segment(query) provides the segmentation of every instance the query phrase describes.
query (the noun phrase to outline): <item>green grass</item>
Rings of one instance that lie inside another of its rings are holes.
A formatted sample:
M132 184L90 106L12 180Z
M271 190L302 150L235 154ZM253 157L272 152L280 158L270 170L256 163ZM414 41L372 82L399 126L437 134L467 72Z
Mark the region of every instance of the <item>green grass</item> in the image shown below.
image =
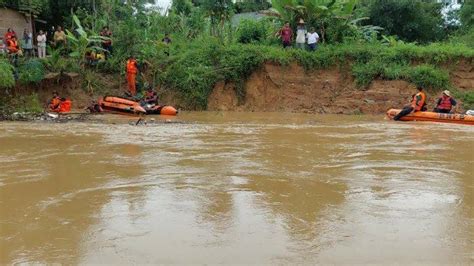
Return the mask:
M10 88L14 86L15 85L15 81L13 73L14 70L12 65L7 61L7 59L0 58L0 88Z
M168 87L178 90L184 97L191 108L206 109L207 99L217 81L234 82L238 85L243 83L251 74L265 62L271 62L286 66L295 61L309 71L316 69L323 69L335 66L348 66L358 86L363 87L369 85L373 80L378 78L392 80L398 79L407 81L434 91L451 87L448 72L436 66L442 64L454 64L460 60L467 60L472 61L474 57L474 50L463 44L434 44L426 46L420 46L412 44L398 44L394 47L390 47L379 44L351 44L323 45L315 52L311 52L294 49L283 49L279 47L259 44L235 44L224 46L216 40L199 40L192 43L184 51L174 51L175 56L168 60L158 82ZM236 90L242 90L241 86L236 86ZM241 91L236 92L240 95L245 93Z
M293 62L297 62L307 71L337 67L342 67L350 72L359 88L367 86L375 79L404 80L434 91L453 87L450 83L448 73L439 66L455 65L460 59L472 62L474 55L474 49L462 43L437 43L424 46L399 43L394 46L387 46L380 43L348 43L332 45L321 45L315 53L296 49L282 49L281 47L261 44L242 44L236 43L224 45L220 40L209 37L192 40L177 41L172 44L170 56L165 56L159 47L150 45L144 48L142 58L150 63L150 69L154 79L154 83L178 91L190 109L205 109L207 105L207 99L217 81L235 82L237 95L244 96L243 85L245 81L252 73L266 62L271 62L282 65L288 65ZM59 55L55 54L43 62L46 69L50 71L68 71L74 67L77 71L78 66L70 66L70 60L63 60ZM88 72L123 73L123 56L114 56L106 64ZM41 70L31 72L31 67L35 63L19 68L19 76L25 83L36 82L43 74ZM0 77L0 87L12 87L11 73L10 69L3 59L0 63ZM95 80L92 74L82 77L90 84L94 84Z
M0 115L6 115L11 114L15 112L26 113L41 113L43 110L43 108L36 93L26 95L21 95L11 96L3 95L2 98L4 98L0 102Z
M453 93L454 97L462 102L462 105L464 109L469 110L474 110L474 91L464 91L466 92L458 91L454 91Z

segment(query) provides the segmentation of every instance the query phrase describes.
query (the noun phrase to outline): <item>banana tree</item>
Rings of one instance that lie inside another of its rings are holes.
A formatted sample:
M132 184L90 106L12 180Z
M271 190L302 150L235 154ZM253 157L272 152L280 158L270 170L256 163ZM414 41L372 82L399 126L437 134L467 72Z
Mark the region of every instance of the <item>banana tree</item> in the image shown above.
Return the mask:
M69 57L76 59L82 70L85 68L85 56L87 52L91 50L100 51L105 51L101 46L102 42L109 39L106 37L100 36L93 32L87 32L82 26L80 21L76 15L73 15L73 20L76 27L75 32L76 34L66 29L66 34L68 41L68 47L70 50Z
M233 13L233 4L231 0L205 0L201 2L201 5L206 14L210 19L211 35L216 36L223 38L223 34L225 27L226 22L229 22L231 17Z
M330 21L337 21L338 24L349 25L354 12L353 11L360 0L272 0L273 9L269 12L283 20L288 21L294 26L299 19L303 19L309 25L316 26L320 30L322 41L325 43L327 27L331 25Z

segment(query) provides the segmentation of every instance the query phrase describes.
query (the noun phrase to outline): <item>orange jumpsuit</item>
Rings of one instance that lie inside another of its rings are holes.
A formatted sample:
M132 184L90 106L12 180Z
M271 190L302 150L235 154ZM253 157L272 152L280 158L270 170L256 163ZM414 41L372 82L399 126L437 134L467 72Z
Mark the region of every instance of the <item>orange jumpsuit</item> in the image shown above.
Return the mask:
M72 104L71 100L67 99L64 101L63 101L60 103L58 112L61 113L66 113L71 111L71 108Z
M14 39L11 39L7 40L7 45L8 53L10 54L14 54L18 52L19 50L18 42Z
M61 102L60 98L56 96L55 98L54 96L50 102L49 107L50 111L52 111L57 112L59 109L59 105L60 107Z
M134 59L129 59L127 62L126 71L127 69L127 79L128 87L129 91L133 96L136 95L136 76L138 72L137 63L138 62Z

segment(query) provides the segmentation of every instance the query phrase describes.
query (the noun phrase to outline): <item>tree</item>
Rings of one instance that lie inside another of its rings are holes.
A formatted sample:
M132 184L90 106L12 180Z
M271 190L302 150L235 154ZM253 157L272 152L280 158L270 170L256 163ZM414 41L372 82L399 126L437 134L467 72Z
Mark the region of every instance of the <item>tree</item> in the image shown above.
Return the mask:
M469 1L467 0L463 5L460 10L459 14L461 22L463 28L468 29L472 28L474 25L474 1Z
M232 0L202 0L198 2L200 6L205 12L210 19L211 23L211 35L216 36L220 36L221 38L225 27L225 23L229 21L233 13L233 4Z
M352 30L355 24L350 22L354 19L355 14L354 11L359 0L272 0L272 9L281 20L289 22L294 29L298 20L303 19L306 23L307 26L312 26L318 29L322 40L324 43L329 36L330 42L341 42L346 32Z
M367 10L370 23L384 28L384 33L388 35L396 35L404 41L425 43L438 40L444 37L443 30L443 19L441 11L441 4L431 1L396 0L372 0L368 5Z
M264 10L268 9L272 6L271 5L268 0L240 0L242 1L237 1L235 4L236 13L252 12Z
M192 3L188 0L173 0L173 1L171 9L175 14L180 14L189 15L191 12L193 7Z
M48 0L0 0L0 6L7 6L12 7L24 12L34 15L38 15L44 11L47 8L48 4Z

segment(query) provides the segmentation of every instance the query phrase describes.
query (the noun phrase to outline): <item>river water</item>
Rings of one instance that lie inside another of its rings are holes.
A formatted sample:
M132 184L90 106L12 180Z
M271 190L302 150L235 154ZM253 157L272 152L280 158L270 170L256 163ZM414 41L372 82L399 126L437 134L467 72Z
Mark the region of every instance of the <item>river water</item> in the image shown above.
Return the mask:
M474 264L474 126L427 123L395 123L376 116L351 116L263 113L184 113L165 124L156 116L156 121L136 126L131 124L136 118L113 116L103 116L100 121L59 123L0 123L0 263L20 263L24 262L77 264L82 263L136 264L151 263L215 263L324 264L407 263Z

